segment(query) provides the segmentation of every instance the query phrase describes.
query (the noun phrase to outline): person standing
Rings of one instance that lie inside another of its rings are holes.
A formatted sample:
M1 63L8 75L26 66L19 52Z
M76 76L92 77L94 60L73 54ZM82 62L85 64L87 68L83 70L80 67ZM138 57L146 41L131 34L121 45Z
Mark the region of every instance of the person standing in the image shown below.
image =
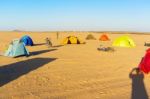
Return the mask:
M59 39L59 32L57 32L57 33L56 36L57 34L57 39Z

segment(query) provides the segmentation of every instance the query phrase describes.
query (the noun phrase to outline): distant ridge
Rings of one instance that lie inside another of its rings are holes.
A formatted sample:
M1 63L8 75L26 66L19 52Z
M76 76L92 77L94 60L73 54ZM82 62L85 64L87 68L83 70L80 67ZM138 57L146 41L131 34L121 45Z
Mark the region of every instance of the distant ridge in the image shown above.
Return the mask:
M129 31L27 31L21 30L15 29L17 30L7 31L0 31L1 32L19 32L32 33L58 33L56 32L63 33L97 33L106 34L104 33L109 34L131 34L144 35L150 35L150 32L143 32Z
M21 30L16 30L18 29L11 31L13 32L24 32Z

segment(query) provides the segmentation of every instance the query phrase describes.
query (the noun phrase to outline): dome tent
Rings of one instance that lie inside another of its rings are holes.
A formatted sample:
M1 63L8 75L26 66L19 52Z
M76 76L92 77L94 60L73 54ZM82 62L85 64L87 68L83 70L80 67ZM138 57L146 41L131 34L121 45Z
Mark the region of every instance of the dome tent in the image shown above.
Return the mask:
M63 40L63 44L65 45L66 44L84 44L84 42L81 42L78 37L73 36L69 36Z
M21 40L26 46L33 46L33 42L32 38L26 35L22 37Z
M113 46L122 47L135 47L136 46L134 42L130 37L126 36L121 36L123 37L120 37L114 40L113 45Z
M28 56L29 54L29 53L24 44L22 43L24 42L19 41L21 40L16 39L12 41L9 46L4 55L5 56L11 57L15 57L24 55Z
M86 40L96 40L96 39L92 34L88 34L90 35L87 35Z
M109 41L110 40L108 36L106 34L102 34L104 35L100 35L102 36L98 39L101 41Z

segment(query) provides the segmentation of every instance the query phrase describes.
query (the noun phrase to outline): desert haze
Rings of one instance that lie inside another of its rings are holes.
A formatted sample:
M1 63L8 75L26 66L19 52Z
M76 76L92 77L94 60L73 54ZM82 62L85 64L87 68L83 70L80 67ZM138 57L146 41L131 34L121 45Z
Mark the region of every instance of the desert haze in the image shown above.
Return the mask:
M35 46L26 48L30 51L30 56L26 57L11 58L3 56L0 56L0 99L132 99L133 93L137 92L137 96L143 93L139 91L142 86L136 87L138 88L133 87L133 79L129 78L129 74L134 67L137 67L141 59L145 55L145 50L149 48L144 46L144 42L150 42L150 35L140 34L124 34L130 36L134 41L137 47L131 48L126 48L114 47L115 51L113 52L106 52L98 51L97 48L101 45L108 46L112 47L112 43L114 39L120 36L125 35L120 33L109 33L108 35L111 40L106 42L99 41L100 33L78 32L59 32L59 39L57 39L57 33L55 32L50 33L48 32L43 33L25 32L24 33L18 32L0 32L0 53L4 52L8 46L11 41L16 38L20 38L25 35L29 35L34 40ZM86 44L76 45L70 45L60 46L63 39L70 35L74 35L78 37L82 40L86 42ZM144 81L145 89L150 96L150 75L145 75ZM50 37L54 47L49 48L44 44L46 37ZM84 40L88 34L93 34L97 40Z

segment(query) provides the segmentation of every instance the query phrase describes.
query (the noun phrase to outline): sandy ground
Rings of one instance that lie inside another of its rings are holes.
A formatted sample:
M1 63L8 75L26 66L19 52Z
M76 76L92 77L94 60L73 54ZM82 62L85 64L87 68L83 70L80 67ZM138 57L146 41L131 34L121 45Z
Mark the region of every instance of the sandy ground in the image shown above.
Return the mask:
M137 46L134 48L115 48L116 52L101 52L97 50L100 44L108 46L112 46L112 40L124 34L109 34L111 41L105 42L101 42L98 40L91 40L87 41L85 40L87 33L60 33L58 41L56 38L56 33L27 33L5 32L0 32L0 52L3 52L7 47L11 40L15 38L19 38L26 34L30 35L33 39L36 46L32 47L27 47L31 54L31 56L27 57L11 58L0 56L0 99L140 99L136 98L140 93L144 95L141 88L145 85L145 89L150 97L150 75L145 75L143 83L134 82L133 79L129 79L129 74L133 67L137 67L147 48L143 46L145 42L150 42L150 35L146 35L128 34L135 42ZM59 46L62 39L69 35L75 35L87 42L85 45L73 45ZM46 37L50 37L55 47L51 48L47 48L47 46L43 44ZM101 34L96 33L91 33L98 39ZM133 98L132 94L134 93L138 93ZM134 88L134 84L137 84L138 86Z

